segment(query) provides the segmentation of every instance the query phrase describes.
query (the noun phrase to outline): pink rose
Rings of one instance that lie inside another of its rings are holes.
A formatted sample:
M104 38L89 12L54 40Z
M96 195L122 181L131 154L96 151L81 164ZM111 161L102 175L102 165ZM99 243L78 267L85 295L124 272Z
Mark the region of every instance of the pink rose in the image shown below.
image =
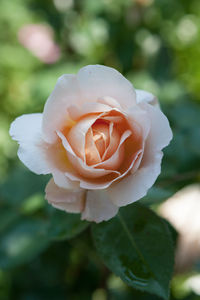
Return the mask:
M54 42L54 33L51 27L41 24L27 24L29 25L24 25L19 31L18 36L20 43L26 48L34 55L43 62L49 64L55 63L59 58L60 56L60 49L58 45Z
M77 75L67 74L60 77L52 93L46 102L43 113L24 115L18 118L11 124L10 133L13 139L18 141L19 145L18 157L32 171L38 174L46 174L51 173L53 177L46 186L46 198L50 204L59 209L82 214L82 219L98 222L109 219L116 215L119 207L127 205L145 196L148 190L153 184L160 173L162 156L162 148L166 147L173 136L167 119L160 109L156 98L150 93L134 89L131 83L127 80L117 71L111 68L99 65L92 65L81 68Z

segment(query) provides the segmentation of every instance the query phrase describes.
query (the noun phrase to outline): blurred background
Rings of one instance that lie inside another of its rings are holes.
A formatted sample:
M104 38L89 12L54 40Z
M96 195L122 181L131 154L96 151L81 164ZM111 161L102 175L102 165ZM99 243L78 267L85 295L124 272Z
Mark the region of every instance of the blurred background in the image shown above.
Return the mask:
M200 107L200 0L27 0L0 0L0 7L0 300L45 300L80 299L103 300L107 299L116 300L120 299L155 300L159 298L129 288L103 265L95 252L87 223L78 224L79 216L73 216L73 229L76 235L84 229L83 233L70 240L66 230L68 225L65 214L51 209L44 200L44 188L49 176L36 176L24 168L17 158L17 146L8 135L9 126L15 117L25 113L42 112L45 101L53 89L58 77L64 73L76 73L80 67L89 64L102 64L116 68L132 82L135 87L147 90L155 94L160 100L162 109L168 117L174 133L174 139L165 151L161 174L155 185L141 202L150 206L170 221L176 231L177 242L176 265L172 284L171 299L182 299L193 300L200 299Z

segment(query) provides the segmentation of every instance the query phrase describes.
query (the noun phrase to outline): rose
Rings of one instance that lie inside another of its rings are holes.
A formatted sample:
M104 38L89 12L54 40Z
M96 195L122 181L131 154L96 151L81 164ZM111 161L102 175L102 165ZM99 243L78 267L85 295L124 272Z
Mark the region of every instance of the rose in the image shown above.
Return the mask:
M167 146L172 137L171 130L167 119L160 109L156 98L150 93L134 89L131 83L127 80L117 71L108 67L97 65L83 67L77 75L67 74L60 77L53 91L45 105L43 113L24 115L16 119L11 125L10 134L14 140L18 140L19 146L18 157L32 171L38 174L45 174L52 173L53 177L46 187L46 199L56 208L70 212L77 212L82 214L82 219L98 222L112 218L117 212L119 207L129 204L143 197L155 181L160 172L161 160L163 155L161 151L163 147Z

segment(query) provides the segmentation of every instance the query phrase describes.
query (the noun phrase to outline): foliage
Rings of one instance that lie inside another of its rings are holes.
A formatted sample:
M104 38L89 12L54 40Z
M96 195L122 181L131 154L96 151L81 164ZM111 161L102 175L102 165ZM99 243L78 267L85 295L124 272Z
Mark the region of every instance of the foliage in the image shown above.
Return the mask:
M168 299L169 293L169 279L171 278L173 266L173 245L170 232L167 226L159 217L155 215L148 209L137 204L135 204L121 209L118 217L108 222L104 222L97 225L93 225L93 236L97 250L100 254L107 266L125 282L129 285L137 289L157 294L165 299Z
M27 0L1 0L0 21L0 184L0 299L38 299L60 300L67 299L117 300L122 299L153 300L163 298L167 299L169 282L172 278L171 300L178 299L196 300L199 296L195 293L176 293L178 282L176 274L172 279L173 252L171 239L175 237L174 230L150 209L156 210L162 202L184 186L200 180L200 95L200 62L199 57L200 5L199 0L114 0L43 0L39 1ZM120 209L120 215L107 222L96 225L80 221L79 215L66 214L50 207L44 200L44 189L49 177L35 175L23 168L16 155L18 146L8 136L9 124L15 117L24 113L40 112L58 77L64 73L75 73L82 65L98 63L114 67L124 74L136 87L148 90L158 95L162 108L168 117L173 128L174 138L170 145L166 148L161 173L155 185L143 199L137 204ZM61 55L58 61L52 64L43 63L19 42L19 30L25 25L34 23L49 25L54 32L54 38L61 50ZM133 275L135 279L127 279L127 272ZM149 271L153 275L152 280L147 276Z

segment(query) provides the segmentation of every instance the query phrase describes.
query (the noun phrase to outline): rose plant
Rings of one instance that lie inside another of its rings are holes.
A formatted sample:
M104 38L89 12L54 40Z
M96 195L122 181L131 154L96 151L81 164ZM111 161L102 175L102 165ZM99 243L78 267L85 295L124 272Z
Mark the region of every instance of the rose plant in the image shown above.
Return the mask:
M77 75L67 74L60 77L53 91L45 105L43 114L39 113L24 115L18 118L11 124L10 133L13 139L18 141L19 145L18 155L21 161L32 171L38 174L49 174L53 175L46 187L46 200L55 207L66 212L81 213L82 219L96 222L91 224L93 241L99 254L108 268L129 285L138 289L159 295L165 299L169 298L169 284L173 268L173 241L168 225L158 216L148 208L138 204L128 205L145 196L148 190L153 184L160 173L163 147L167 146L172 137L172 133L167 119L160 109L157 99L150 93L140 90L135 90L130 82L117 71L108 67L97 65L81 68ZM87 227L88 223L82 221L74 215L53 210L54 218L46 218L46 233L45 238L48 242L53 238L60 238L59 234L67 239L72 238ZM125 206L118 211L120 206Z
M20 116L11 124L10 133L11 137L19 143L18 157L32 171L38 174L47 174L51 173L53 177L49 182L46 188L46 200L56 208L70 212L82 214L82 219L98 222L109 219L116 215L119 207L127 205L145 196L149 188L153 185L161 170L162 150L168 144L172 137L172 133L167 119L160 109L157 99L150 93L140 90L135 90L131 83L116 70L105 66L97 65L90 65L80 69L77 75L69 74L62 75L58 80L55 88L46 102L43 113L29 114Z

